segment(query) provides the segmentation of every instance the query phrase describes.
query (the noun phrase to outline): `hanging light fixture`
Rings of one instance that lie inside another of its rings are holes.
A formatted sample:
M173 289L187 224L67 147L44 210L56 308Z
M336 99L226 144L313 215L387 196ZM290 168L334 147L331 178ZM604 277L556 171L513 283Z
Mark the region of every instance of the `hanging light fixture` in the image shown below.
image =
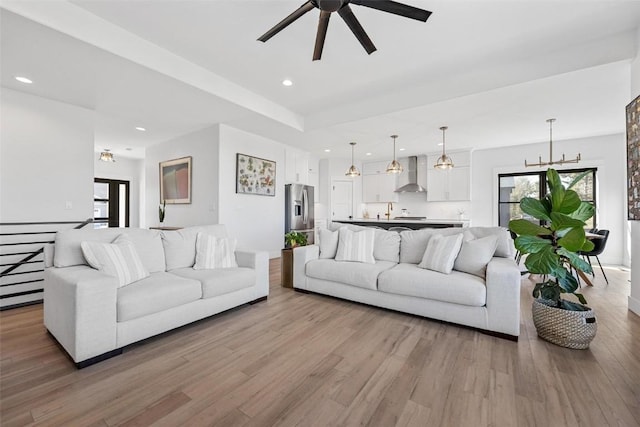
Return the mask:
M387 166L386 173L389 174L399 174L403 172L403 168L401 164L397 161L395 156L396 152L396 139L399 135L390 135L393 140L393 159L391 163Z
M356 177L361 175L360 171L358 169L355 165L354 160L354 148L356 144L356 142L350 142L352 154L352 164L345 174L347 176L352 177Z
M100 153L99 161L110 162L115 162L115 160L112 153L111 153L109 149L106 149Z
M442 134L443 140L442 145L443 149L442 150L442 154L435 163L434 168L439 169L450 169L454 167L452 160L446 153L445 148L445 132L448 128L447 126L443 126L439 128L442 130Z
M581 159L581 155L579 152L575 159L567 160L566 161L564 152L561 160L553 161L553 153L552 130L552 125L556 120L555 118L551 118L546 120L549 124L550 133L549 150L549 162L543 162L540 155L538 163L530 164L525 160L525 167L535 167L550 166L555 164L560 165L567 163L578 163Z

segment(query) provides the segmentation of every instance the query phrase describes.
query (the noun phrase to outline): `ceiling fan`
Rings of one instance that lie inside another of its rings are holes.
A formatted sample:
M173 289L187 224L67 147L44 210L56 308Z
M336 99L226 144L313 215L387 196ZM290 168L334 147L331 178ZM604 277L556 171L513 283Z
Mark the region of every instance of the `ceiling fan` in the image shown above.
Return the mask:
M376 48L351 10L349 3L359 5L425 22L432 12L389 0L309 0L300 7L260 37L259 41L265 42L302 16L314 8L320 9L320 14L313 56L313 60L320 60L331 13L337 11L369 55L376 50Z

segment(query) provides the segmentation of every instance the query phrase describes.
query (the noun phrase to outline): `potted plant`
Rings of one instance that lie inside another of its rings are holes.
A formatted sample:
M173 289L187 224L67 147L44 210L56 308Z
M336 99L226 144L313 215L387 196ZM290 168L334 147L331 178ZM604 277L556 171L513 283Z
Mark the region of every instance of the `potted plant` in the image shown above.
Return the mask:
M555 344L570 348L586 349L595 335L597 327L593 310L586 306L587 302L582 294L578 293L579 282L573 273L579 271L591 274L591 266L579 256L578 251L591 251L594 244L585 238L585 221L594 215L594 207L589 203L581 201L577 193L570 189L587 174L579 174L566 188L562 183L556 170L548 169L546 176L549 192L541 200L525 197L519 202L522 212L543 222L543 226L526 219L511 220L508 228L519 236L515 240L515 247L523 254L528 254L524 263L530 273L542 275L542 281L536 284L533 290L533 320L540 337ZM573 302L562 298L562 294L570 294L577 298L578 302Z
M286 232L285 236L285 246L292 248L299 246L303 246L307 245L307 235L304 233L295 231L291 231L287 233Z

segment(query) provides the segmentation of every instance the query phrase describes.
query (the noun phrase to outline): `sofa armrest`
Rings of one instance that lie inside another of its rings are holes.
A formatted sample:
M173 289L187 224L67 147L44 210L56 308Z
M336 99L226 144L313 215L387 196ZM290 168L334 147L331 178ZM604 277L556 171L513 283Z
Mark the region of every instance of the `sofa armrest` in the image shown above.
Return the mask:
M80 362L116 349L117 311L117 301L118 279L86 266L75 266L62 268L46 268L44 276L44 325L66 350L76 363Z
M256 272L256 299L268 296L269 292L269 259L268 252L264 251L236 251L235 253L237 262L239 267L245 267L254 269Z
M298 247L293 249L293 288L307 289L306 282L306 272L305 267L308 262L319 258L319 245L311 245Z
M489 328L493 330L514 336L518 336L520 327L521 274L514 260L510 258L493 257L487 266L486 275L486 280L487 298L486 305L489 317Z

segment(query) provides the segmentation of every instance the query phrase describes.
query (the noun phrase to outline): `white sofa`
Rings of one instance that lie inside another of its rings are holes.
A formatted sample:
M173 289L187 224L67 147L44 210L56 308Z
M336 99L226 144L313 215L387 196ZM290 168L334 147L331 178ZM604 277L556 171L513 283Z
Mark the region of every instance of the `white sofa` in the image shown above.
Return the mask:
M375 264L339 261L320 257L320 246L316 245L295 248L293 252L294 260L293 287L298 290L328 295L344 299L480 329L507 338L518 340L520 325L520 272L513 259L513 243L506 229L495 227L471 227L467 228L427 229L397 232L376 229L373 253ZM497 245L494 255L487 264L485 278L455 270L447 274L418 267L426 248L430 237L436 234L450 235L464 232L465 229L477 238L497 235ZM362 230L357 226L347 226L353 230Z
M80 368L121 353L124 346L244 304L256 302L267 298L269 290L268 252L235 252L238 268L198 270L192 268L195 262L197 233L201 232L219 237L227 236L224 224L198 227L191 227L176 231L162 231L130 228L88 229L62 231L57 233L53 250L45 250L46 264L44 290L44 325ZM111 242L122 233L127 233L150 276L120 288L116 277L109 276L87 265L80 246L83 241Z

